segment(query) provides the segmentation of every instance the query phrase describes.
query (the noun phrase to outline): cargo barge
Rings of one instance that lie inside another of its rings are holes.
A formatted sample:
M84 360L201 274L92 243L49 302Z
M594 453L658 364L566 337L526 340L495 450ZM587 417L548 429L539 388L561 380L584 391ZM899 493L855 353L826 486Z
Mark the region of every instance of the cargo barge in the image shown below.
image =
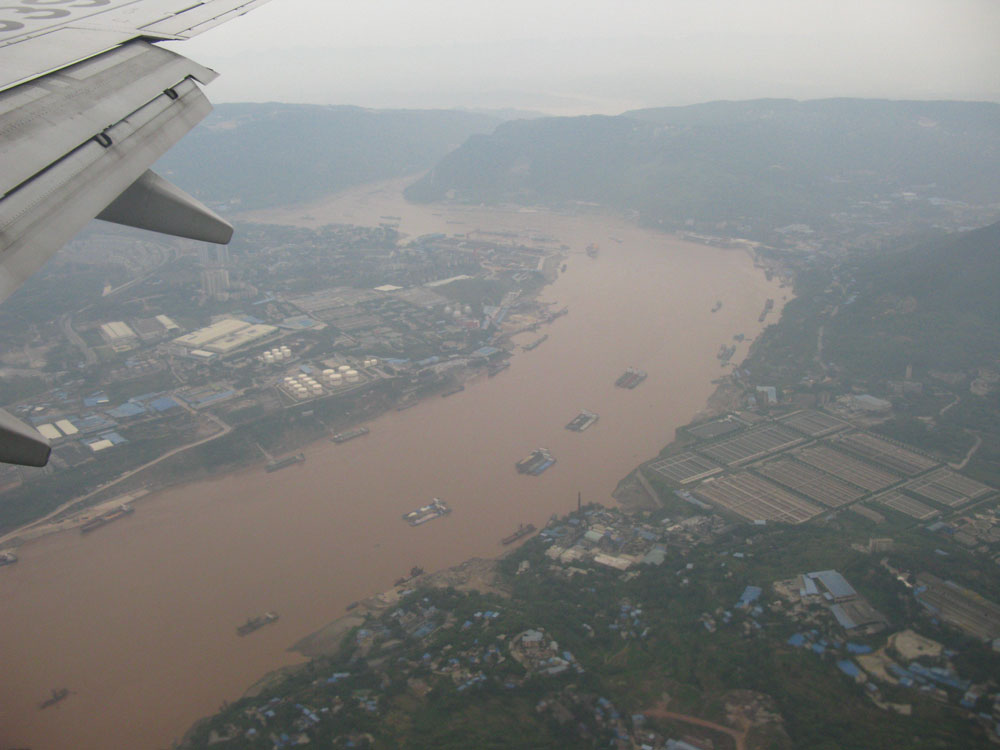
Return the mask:
M276 459L268 462L265 468L268 473L273 472L301 462L305 462L305 456L303 452L280 459Z
M586 410L582 410L578 416L565 426L565 429L578 432L582 432L594 424L599 418L596 413Z
M331 438L332 442L338 443L343 443L362 436L369 434L370 430L366 427L361 427L335 434Z
M52 706L62 701L69 695L70 691L66 688L59 688L57 689L53 689L49 698L40 703L39 710L43 710Z
M534 476L538 476L553 465L556 461L547 448L540 448L535 450L516 464L517 472Z
M505 360L497 364L490 366L488 370L488 376L492 377L496 375L506 369L510 367L510 362Z
M118 507L104 513L97 517L86 522L80 527L81 533L87 533L95 530L105 525L134 512L134 508L128 504L123 504Z
M543 343L550 337L546 334L532 342L523 346L523 351L532 351Z
M648 377L646 372L630 367L615 381L616 387L633 389L645 380Z
M247 622L242 625L237 627L237 632L239 636L243 637L261 628L278 620L280 616L275 612L269 611L258 617L248 618Z
M442 393L441 396L445 398L450 396L465 391L465 385L458 385Z
M6 551L8 552L0 552L0 567L16 563L18 561L18 557L12 552Z
M504 545L509 545L517 541L527 535L532 533L537 529L534 525L529 523L528 525L520 524L517 530L508 536L503 538L500 542Z
M773 308L774 304L774 300L772 298L768 298L765 303L763 310L758 318L758 322L763 322L768 314L770 313Z
M412 526L417 526L438 518L451 512L450 507L444 502L438 498L433 498L430 504L421 507L402 516L403 520L407 521Z

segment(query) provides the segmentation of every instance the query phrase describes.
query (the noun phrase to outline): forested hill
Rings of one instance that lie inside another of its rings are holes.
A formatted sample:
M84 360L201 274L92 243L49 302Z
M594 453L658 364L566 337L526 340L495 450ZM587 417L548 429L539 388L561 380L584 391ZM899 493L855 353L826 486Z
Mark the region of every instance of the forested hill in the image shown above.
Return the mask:
M269 104L219 104L207 119L177 144L154 168L194 195L212 205L246 209L296 203L365 182L411 174L428 169L473 134L490 132L501 120L488 115L451 110L373 110L344 106Z
M902 373L908 364L925 370L960 371L982 366L995 367L1000 354L1000 229L1000 222L981 229L951 236L863 262L855 271L855 300L842 307L827 327L827 354L835 361L847 362L853 371L867 376Z
M813 101L767 100L716 103L633 111L617 117L552 118L504 123L493 134L474 136L407 192L411 200L428 201L451 197L459 201L556 204L573 201L596 202L613 208L637 210L644 224L674 228L689 218L699 222L735 221L750 227L803 223L824 227L836 213L868 209L871 203L912 190L937 202L962 201L987 204L1000 200L1000 104L990 103L834 99Z

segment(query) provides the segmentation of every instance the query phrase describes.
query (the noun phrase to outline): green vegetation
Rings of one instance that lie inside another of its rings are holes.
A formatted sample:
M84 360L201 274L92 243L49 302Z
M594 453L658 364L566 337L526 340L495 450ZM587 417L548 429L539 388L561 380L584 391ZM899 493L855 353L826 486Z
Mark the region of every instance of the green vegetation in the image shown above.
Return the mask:
M996 200L995 174L1000 166L1000 157L992 146L997 141L1000 104L834 99L815 101L765 100L715 103L629 112L617 117L548 118L504 123L491 136L475 135L407 191L412 200L433 201L452 194L460 201L558 204L583 201L638 211L643 224L667 228L682 228L688 220L707 226L732 221L742 235L762 239L782 225L807 223L815 228L837 225L839 212L866 210L864 202L930 185L934 187L919 196L919 220L928 222L948 215L948 209L926 198L987 203ZM911 216L911 207L899 205L898 216Z
M499 563L499 584L511 597L424 587L348 634L336 654L312 660L305 668L199 725L188 735L186 748L205 747L212 732L236 734L247 748L270 747L269 732L301 733L322 746L343 746L349 737L359 745L410 748L596 747L606 745L615 727L630 727L633 714L646 712L645 729L676 737L692 731L691 725L655 719L655 706L727 724L725 705L743 690L742 700L770 700L781 721L755 726L750 747L851 749L977 747L986 742L979 728L950 705L921 698L919 692L886 690L897 700L915 704L913 716L891 716L868 700L865 689L835 669L836 656L792 647L785 642L800 626L785 614L769 584L807 570L835 567L899 629L918 619L920 609L906 589L875 558L850 549L851 535L837 524L787 528L742 528L727 540L683 552L671 549L664 564L627 575L592 563L575 563L587 572L570 577L544 557L545 544L537 538ZM516 636L529 629L541 630L581 667L552 676L528 668L514 656ZM937 628L931 636L985 658L984 667L970 667L970 674L984 674L997 659L954 632ZM753 614L732 608L747 583L763 587L762 610ZM595 718L594 701L608 700L622 720ZM843 634L828 614L821 629L834 639ZM875 648L885 643L885 633L861 639ZM709 631L702 622L710 614L717 625ZM319 721L302 720L305 711L312 712ZM740 550L742 559L720 553ZM270 708L276 716L260 718Z
M854 269L856 302L842 306L837 316L830 321L828 344L830 356L861 375L900 375L909 364L920 373L928 370L961 371L994 364L1000 355L1000 299L995 284L1000 275L1000 222L976 231L963 233L863 260Z

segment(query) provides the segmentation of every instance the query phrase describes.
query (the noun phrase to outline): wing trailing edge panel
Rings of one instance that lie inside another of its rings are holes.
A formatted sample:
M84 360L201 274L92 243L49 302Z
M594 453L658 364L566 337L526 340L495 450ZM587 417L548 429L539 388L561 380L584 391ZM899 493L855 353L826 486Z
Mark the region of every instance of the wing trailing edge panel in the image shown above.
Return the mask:
M192 197L148 169L152 164L208 114L212 107L199 88L216 78L215 72L149 42L187 39L243 13L269 0L10 0L0 10L0 302L7 298L93 217L175 235L226 244L234 231L229 224ZM0 411L0 461L38 466L45 465L51 448L42 435L6 412Z

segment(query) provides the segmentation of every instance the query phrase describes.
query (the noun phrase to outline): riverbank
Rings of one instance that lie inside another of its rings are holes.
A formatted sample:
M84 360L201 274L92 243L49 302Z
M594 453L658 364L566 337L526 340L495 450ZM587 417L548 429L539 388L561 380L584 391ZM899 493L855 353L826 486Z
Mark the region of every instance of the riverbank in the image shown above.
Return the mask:
M768 282L744 253L694 245L608 217L406 206L405 210L427 212L406 232L455 231L448 221L465 221L465 228L547 234L567 245L568 269L541 292L541 300L571 311L548 329L549 339L532 351L518 354L504 373L468 380L465 391L369 420L370 436L338 445L323 440L303 448L306 461L268 475L260 465L143 497L138 512L93 534L52 534L24 546L21 562L3 569L0 656L13 677L0 686L0 745L100 748L112 737L123 746L148 749L168 744L197 718L238 697L262 675L303 660L287 648L344 614L347 605L385 590L415 564L434 572L502 552L501 538L523 522L542 527L549 517L574 508L580 491L584 502L610 503L619 480L673 439L675 429L691 421L715 389L711 382L729 371L716 359L720 345L744 335L732 361L740 361L763 326L756 320L766 299L782 297L778 282ZM399 519L436 496L448 502L454 512L415 529ZM541 445L559 461L539 478L518 474L513 465ZM281 613L280 621L245 638L236 637L233 626L269 609ZM74 691L58 712L40 718L34 706L56 684ZM615 381L629 365L648 372L648 379L634 390L614 388ZM583 434L563 429L582 408L598 413L600 420ZM395 200L367 208L376 215L403 215ZM591 260L584 248L608 236L618 237ZM324 221L352 221L334 204Z

